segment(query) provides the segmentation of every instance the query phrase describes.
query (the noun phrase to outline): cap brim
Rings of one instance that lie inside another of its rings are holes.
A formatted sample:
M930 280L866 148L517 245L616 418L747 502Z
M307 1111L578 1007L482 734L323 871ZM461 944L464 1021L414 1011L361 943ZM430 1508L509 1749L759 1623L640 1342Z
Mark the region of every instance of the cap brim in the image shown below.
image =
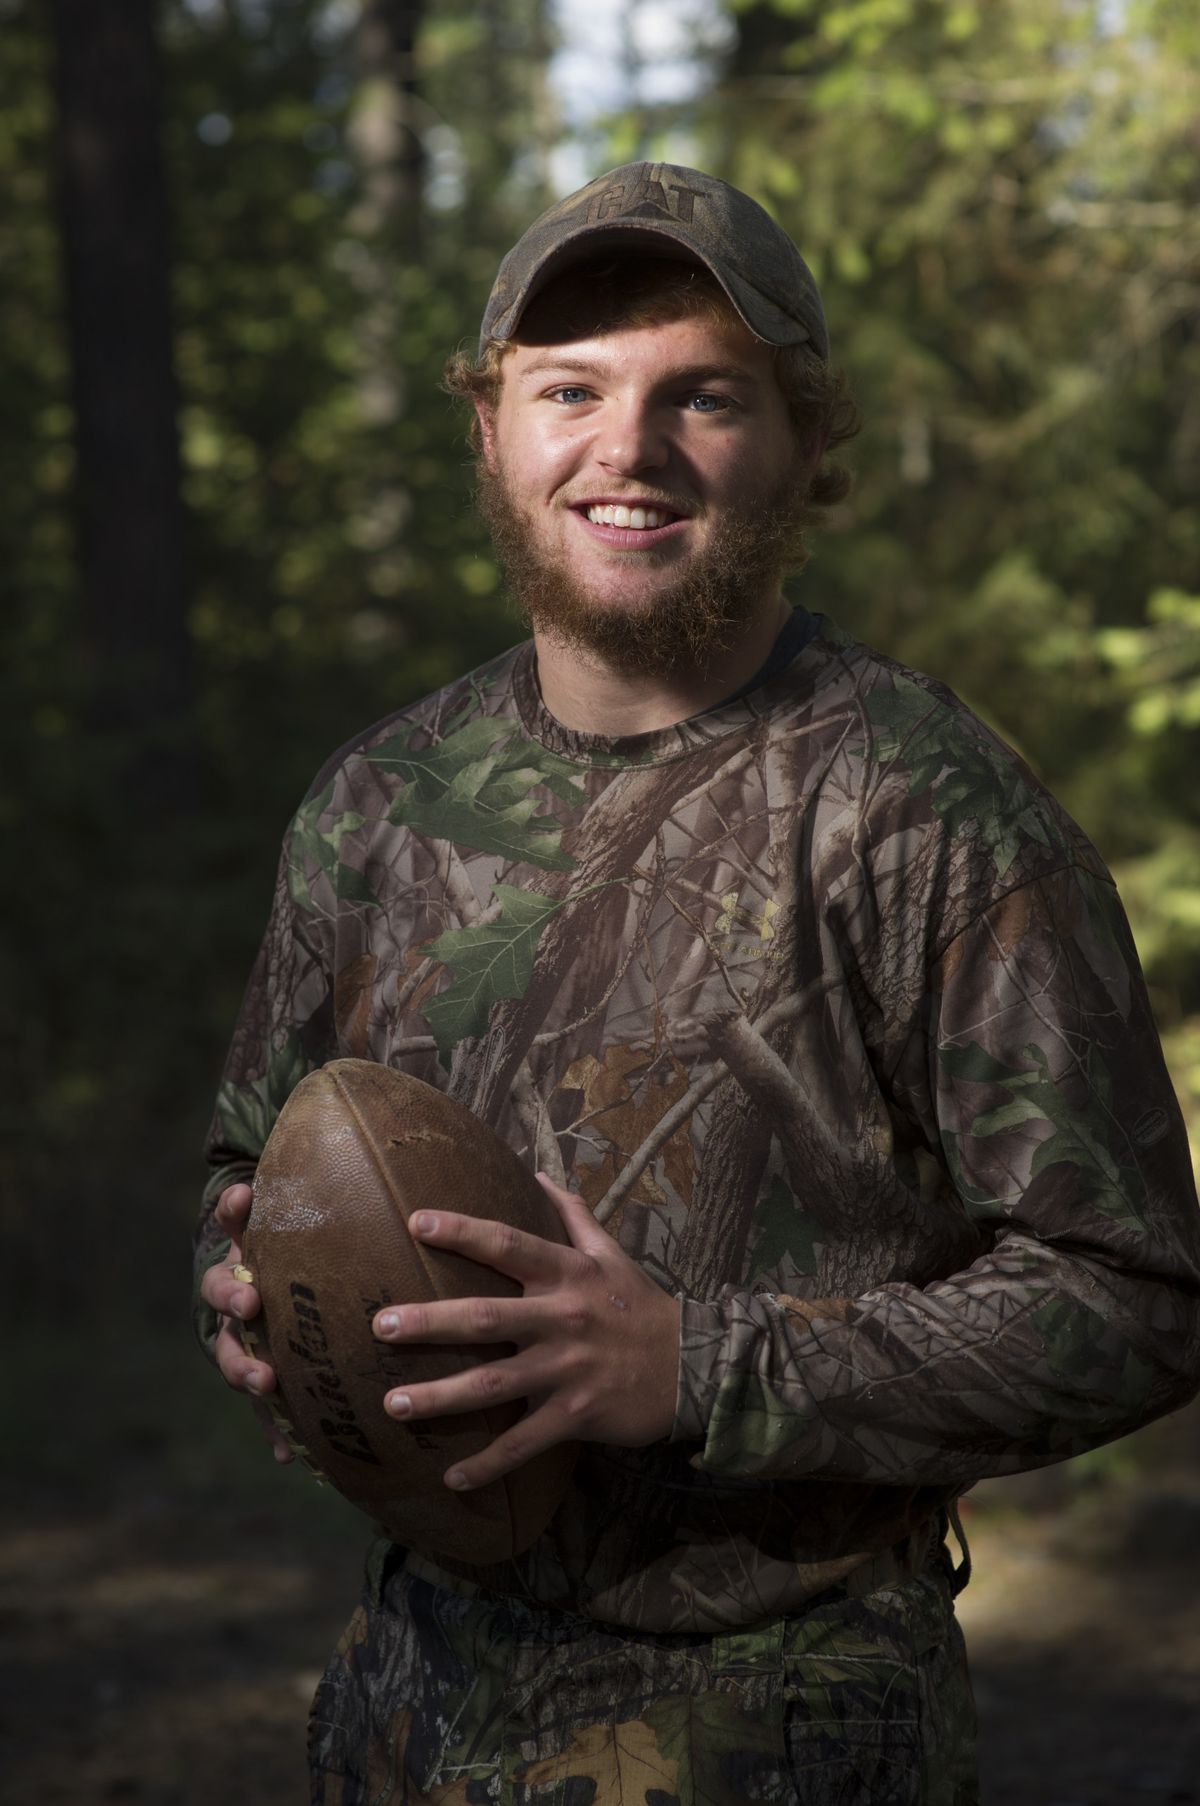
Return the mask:
M633 247L643 251L652 245L664 255L698 264L710 271L749 330L762 341L779 346L811 342L818 355L825 356L828 350L809 326L791 316L738 277L736 273L702 253L686 233L660 221L625 220L620 226L588 226L562 239L532 267L519 291L512 297L494 322L483 319L483 340L513 338L528 306L553 278L610 250Z

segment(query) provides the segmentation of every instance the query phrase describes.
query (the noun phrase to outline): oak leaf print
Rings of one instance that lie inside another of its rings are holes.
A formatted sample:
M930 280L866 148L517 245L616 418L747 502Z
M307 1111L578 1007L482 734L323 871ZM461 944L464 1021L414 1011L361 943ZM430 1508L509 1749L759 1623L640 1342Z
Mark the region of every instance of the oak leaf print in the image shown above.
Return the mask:
M785 1180L778 1173L773 1176L769 1190L756 1209L755 1220L758 1229L749 1260L749 1277L781 1274L790 1266L802 1277L815 1277L818 1270L819 1251L825 1238L822 1226L805 1213Z
M562 826L553 815L540 815L531 791L541 784L566 803L579 804L583 783L566 761L521 736L515 723L486 718L469 722L438 743L414 751L411 745L416 731L381 742L366 755L370 764L402 775L406 783L390 807L389 820L431 837L517 863L528 863L547 870L570 870L576 862L561 846Z
M346 811L323 827L318 825L332 801L334 785L332 780L323 790L303 805L292 824L288 870L289 891L296 906L312 914L317 911L309 868L314 865L330 884L340 900L378 907L380 901L358 868L341 862L340 849L344 837L362 827L366 817L355 811Z
M581 1193L593 1210L605 1198L631 1158L688 1088L687 1072L674 1061L665 1073L654 1072L631 1084L632 1075L650 1062L651 1053L610 1042L599 1060L592 1053L579 1057L565 1072L558 1089L582 1091L585 1104L578 1120L588 1125L589 1135L603 1138L609 1143L596 1166L581 1165L577 1176ZM691 1204L695 1161L687 1121L670 1136L661 1150L662 1170L669 1184L686 1206ZM650 1167L640 1174L630 1196L638 1203L662 1204L667 1200ZM621 1208L606 1223L614 1234L621 1218Z
M426 954L448 967L454 975L451 985L426 1003L423 1011L443 1056L459 1041L482 1033L493 1005L500 1000L522 997L530 980L538 940L548 921L566 900L498 883L493 888L493 898L501 907L498 919L445 932L425 947Z
M285 1101L309 1069L296 1032L290 1029L280 1045L270 1049L266 1071L249 1084L239 1085L227 1079L219 1086L216 1107L216 1117L226 1144L241 1149L261 1151Z

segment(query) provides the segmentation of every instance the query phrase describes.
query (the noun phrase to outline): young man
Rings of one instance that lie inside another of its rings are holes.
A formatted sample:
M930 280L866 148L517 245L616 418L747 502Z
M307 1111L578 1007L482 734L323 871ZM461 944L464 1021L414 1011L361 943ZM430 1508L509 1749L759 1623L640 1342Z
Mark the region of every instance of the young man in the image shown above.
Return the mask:
M380 1313L381 1340L511 1342L517 1352L472 1374L387 1395L397 1420L470 1408L480 1394L534 1400L522 1421L446 1481L476 1486L562 1439L584 1444L568 1499L533 1549L503 1567L455 1569L387 1544L373 1554L363 1601L316 1695L310 1736L314 1799L343 1806L415 1801L956 1803L976 1800L970 1692L951 1599L962 1578L943 1542L956 1497L979 1478L1073 1455L1186 1400L1200 1377L1200 1236L1187 1150L1122 911L1100 858L1024 766L947 692L782 600L781 581L815 507L845 490L829 454L853 429L813 279L792 244L749 198L693 170L638 164L605 175L537 221L504 261L486 313L479 363L454 362L450 385L475 400L482 501L533 640L368 731L326 765L287 836L275 906L221 1091L199 1247L203 1330L226 1380L261 1399L275 1381L230 1330L259 1303L235 1275L253 1165L274 1117L301 1074L340 1054L391 1063L455 1094L544 1173L573 1245L503 1241L444 1202L424 1235L512 1273L524 1289L482 1333L461 1302ZM506 945L509 979L480 985L481 949Z

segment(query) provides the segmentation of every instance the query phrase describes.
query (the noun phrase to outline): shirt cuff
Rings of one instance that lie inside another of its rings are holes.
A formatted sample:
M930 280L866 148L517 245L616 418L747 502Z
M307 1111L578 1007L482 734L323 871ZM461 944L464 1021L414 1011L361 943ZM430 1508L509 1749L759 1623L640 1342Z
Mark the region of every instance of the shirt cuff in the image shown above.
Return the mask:
M671 1442L705 1440L724 1369L726 1331L725 1312L720 1302L698 1300L685 1297L681 1299L680 1343L675 1416L670 1436Z

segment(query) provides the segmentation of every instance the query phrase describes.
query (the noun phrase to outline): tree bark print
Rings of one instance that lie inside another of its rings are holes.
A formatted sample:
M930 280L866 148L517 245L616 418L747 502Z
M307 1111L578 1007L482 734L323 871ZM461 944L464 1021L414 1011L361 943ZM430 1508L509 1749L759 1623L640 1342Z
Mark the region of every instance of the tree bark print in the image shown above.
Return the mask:
M331 773L294 822L275 916L224 1089L210 1198L230 1171L246 1172L297 1074L353 1044L453 1092L528 1160L563 1175L655 1282L680 1296L682 1324L674 1437L645 1449L585 1448L566 1509L517 1563L467 1575L474 1583L612 1623L662 1631L720 1628L798 1609L857 1563L893 1547L981 1473L1058 1458L1169 1406L1200 1365L1183 1302L1200 1288L1200 1245L1176 1207L1188 1162L1110 882L1081 835L955 700L829 631L772 688L631 745L571 734L544 713L525 649L379 727Z
M571 875L550 874L543 882L544 893L559 899L577 899L551 919L539 942L532 977L524 995L496 1008L481 1046L461 1056L451 1074L451 1085L478 1115L488 1121L511 1083L513 1071L556 1012L580 952L585 949L589 968L594 968L601 948L624 946L631 899L619 882L636 867L670 804L695 790L698 773L690 761L666 767L619 772L567 840L581 852ZM719 745L708 754L705 779L712 781L730 762L728 749ZM739 767L748 760L744 750L732 762Z

